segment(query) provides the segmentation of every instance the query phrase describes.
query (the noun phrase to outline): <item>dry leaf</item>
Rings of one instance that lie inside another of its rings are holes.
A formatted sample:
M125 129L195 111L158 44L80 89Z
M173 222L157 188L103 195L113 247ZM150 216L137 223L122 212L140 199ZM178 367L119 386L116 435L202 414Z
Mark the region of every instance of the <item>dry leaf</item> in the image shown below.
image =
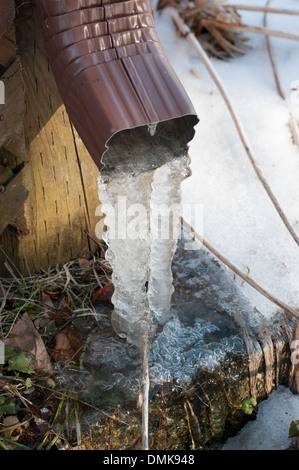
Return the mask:
M88 260L84 258L80 258L78 259L79 267L82 268L86 268L92 266L94 261L92 260L94 259Z
M36 361L32 366L33 369L41 373L48 375L52 373L52 369L51 362L44 343L41 337L27 313L25 313L12 329L9 335L4 342L6 346L10 346L18 350L26 352L33 356Z
M96 291L96 292L93 296L93 303L111 303L111 298L114 292L114 287L113 283L110 283L110 284Z
M51 354L51 356L54 360L62 362L67 362L74 361L78 360L80 355L83 343L78 337L78 336L72 327L69 326L65 328L55 336L55 345Z

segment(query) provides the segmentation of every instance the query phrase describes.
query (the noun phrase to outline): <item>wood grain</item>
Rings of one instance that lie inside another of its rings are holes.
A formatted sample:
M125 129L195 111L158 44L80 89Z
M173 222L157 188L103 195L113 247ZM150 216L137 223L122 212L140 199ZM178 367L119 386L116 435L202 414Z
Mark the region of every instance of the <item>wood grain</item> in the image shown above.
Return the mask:
M94 251L96 245L85 235L85 229L94 236L96 224L99 218L95 216L96 208L99 204L98 198L97 179L99 171L75 130L71 124L57 89L57 85L51 72L40 31L35 8L30 4L26 4L20 11L17 23L17 46L19 53L25 91L24 100L25 114L24 118L25 150L25 159L31 163L32 188L26 203L26 215L29 232L26 236L10 231L9 226L0 239L1 243L6 254L23 274L33 273L50 266L62 263ZM1 255L0 255L0 274L1 270ZM10 151L17 151L9 147Z

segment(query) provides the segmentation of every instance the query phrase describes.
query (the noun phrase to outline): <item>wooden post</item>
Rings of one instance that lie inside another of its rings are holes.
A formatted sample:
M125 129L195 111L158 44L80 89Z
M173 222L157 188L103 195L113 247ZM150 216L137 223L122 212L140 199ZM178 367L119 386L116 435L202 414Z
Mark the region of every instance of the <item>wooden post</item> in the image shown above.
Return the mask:
M97 181L99 171L72 125L60 98L55 81L51 72L41 36L35 6L30 2L21 2L15 22L16 36L13 58L20 66L21 85L18 89L23 91L23 98L18 94L13 101L22 119L15 120L14 125L7 123L9 138L5 135L0 123L0 166L8 167L12 170L14 177L18 174L18 168L28 161L26 179L31 188L24 197L21 209L11 202L14 209L5 222L6 229L0 235L0 275L8 275L4 262L12 263L24 276L64 262L95 250L95 245L85 233L85 229L94 236L97 219L95 215L96 208L99 204L98 196ZM9 105L0 106L0 114L9 115L17 112ZM0 73L9 60L8 51L1 60L0 52ZM0 209L4 204L3 194L0 193ZM13 5L13 0L5 2ZM20 57L16 58L16 49ZM9 50L12 55L11 44Z

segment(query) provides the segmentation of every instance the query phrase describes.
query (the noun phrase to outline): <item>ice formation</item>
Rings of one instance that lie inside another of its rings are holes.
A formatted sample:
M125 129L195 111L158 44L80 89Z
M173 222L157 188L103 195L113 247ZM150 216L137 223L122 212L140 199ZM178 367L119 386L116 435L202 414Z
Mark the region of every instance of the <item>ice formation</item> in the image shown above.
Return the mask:
M103 171L99 177L99 198L102 204L102 212L106 214L105 223L107 227L105 237L108 247L106 257L113 269L112 279L115 289L112 299L114 310L112 317L112 324L117 334L137 345L144 334L152 338L158 324L164 325L169 317L173 290L171 264L177 245L181 198L181 183L190 173L188 155L173 160L152 171L135 173L116 170L110 173Z

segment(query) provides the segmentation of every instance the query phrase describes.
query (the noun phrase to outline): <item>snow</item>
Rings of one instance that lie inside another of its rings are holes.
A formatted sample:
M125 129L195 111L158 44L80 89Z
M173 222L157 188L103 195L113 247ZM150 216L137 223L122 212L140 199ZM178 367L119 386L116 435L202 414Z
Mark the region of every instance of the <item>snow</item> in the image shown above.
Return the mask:
M292 421L298 420L299 414L299 396L294 396L288 388L282 386L271 393L270 397L259 405L258 412L256 420L248 423L235 437L228 439L222 450L282 450L288 449L290 444L295 442L296 438L289 438L289 429Z
M216 87L188 42L178 37L168 11L155 12L156 27L166 54L192 101L200 119L195 136L190 146L191 165L193 176L183 183L183 202L203 206L203 235L231 260L246 272L250 271L250 276L276 297L295 308L299 308L299 249L288 232L258 180L241 144L229 114ZM250 49L242 56L223 62L216 59L212 60L241 119L260 165L275 194L293 226L299 232L299 149L293 144L288 124L290 110L299 119L299 95L291 89L299 85L299 42L278 38L271 39L286 100L281 99L277 91L264 37L258 34L248 33ZM266 401L260 404L257 419L244 427L240 434L226 443L224 449L286 449L289 445L288 431L291 421L299 419L299 397L294 395L286 387L279 387ZM277 312L277 307L239 279L234 279L240 291L263 316L268 319ZM297 33L299 17L268 14L268 28ZM263 14L242 11L243 23L258 26L263 26ZM299 0L272 0L271 7L299 10ZM266 1L239 0L233 3L264 6ZM227 269L227 275L233 279L233 274Z
M267 290L293 307L299 307L299 249L283 224L266 193L259 182L241 144L229 114L216 87L188 42L178 36L167 10L155 13L156 27L165 52L191 99L200 119L195 136L190 146L191 165L193 176L183 183L183 203L203 205L203 235L230 259L246 272L250 269L250 275ZM286 99L282 100L277 92L268 55L264 36L248 33L250 48L245 55L226 62L213 59L214 64L242 121L261 167L281 205L294 227L299 232L299 187L298 183L299 169L299 151L292 141L288 123L290 110L299 118L299 104L298 93L290 91L299 78L299 71L296 66L299 58L298 42L279 38L271 38ZM267 319L277 311L277 307L239 279L235 279L242 292ZM268 14L268 28L297 33L299 17ZM244 24L262 26L263 14L242 11ZM288 9L298 9L298 0L273 0L270 6ZM255 1L256 5L263 6L264 2ZM247 5L249 0L237 1ZM192 68L200 78L191 73Z

